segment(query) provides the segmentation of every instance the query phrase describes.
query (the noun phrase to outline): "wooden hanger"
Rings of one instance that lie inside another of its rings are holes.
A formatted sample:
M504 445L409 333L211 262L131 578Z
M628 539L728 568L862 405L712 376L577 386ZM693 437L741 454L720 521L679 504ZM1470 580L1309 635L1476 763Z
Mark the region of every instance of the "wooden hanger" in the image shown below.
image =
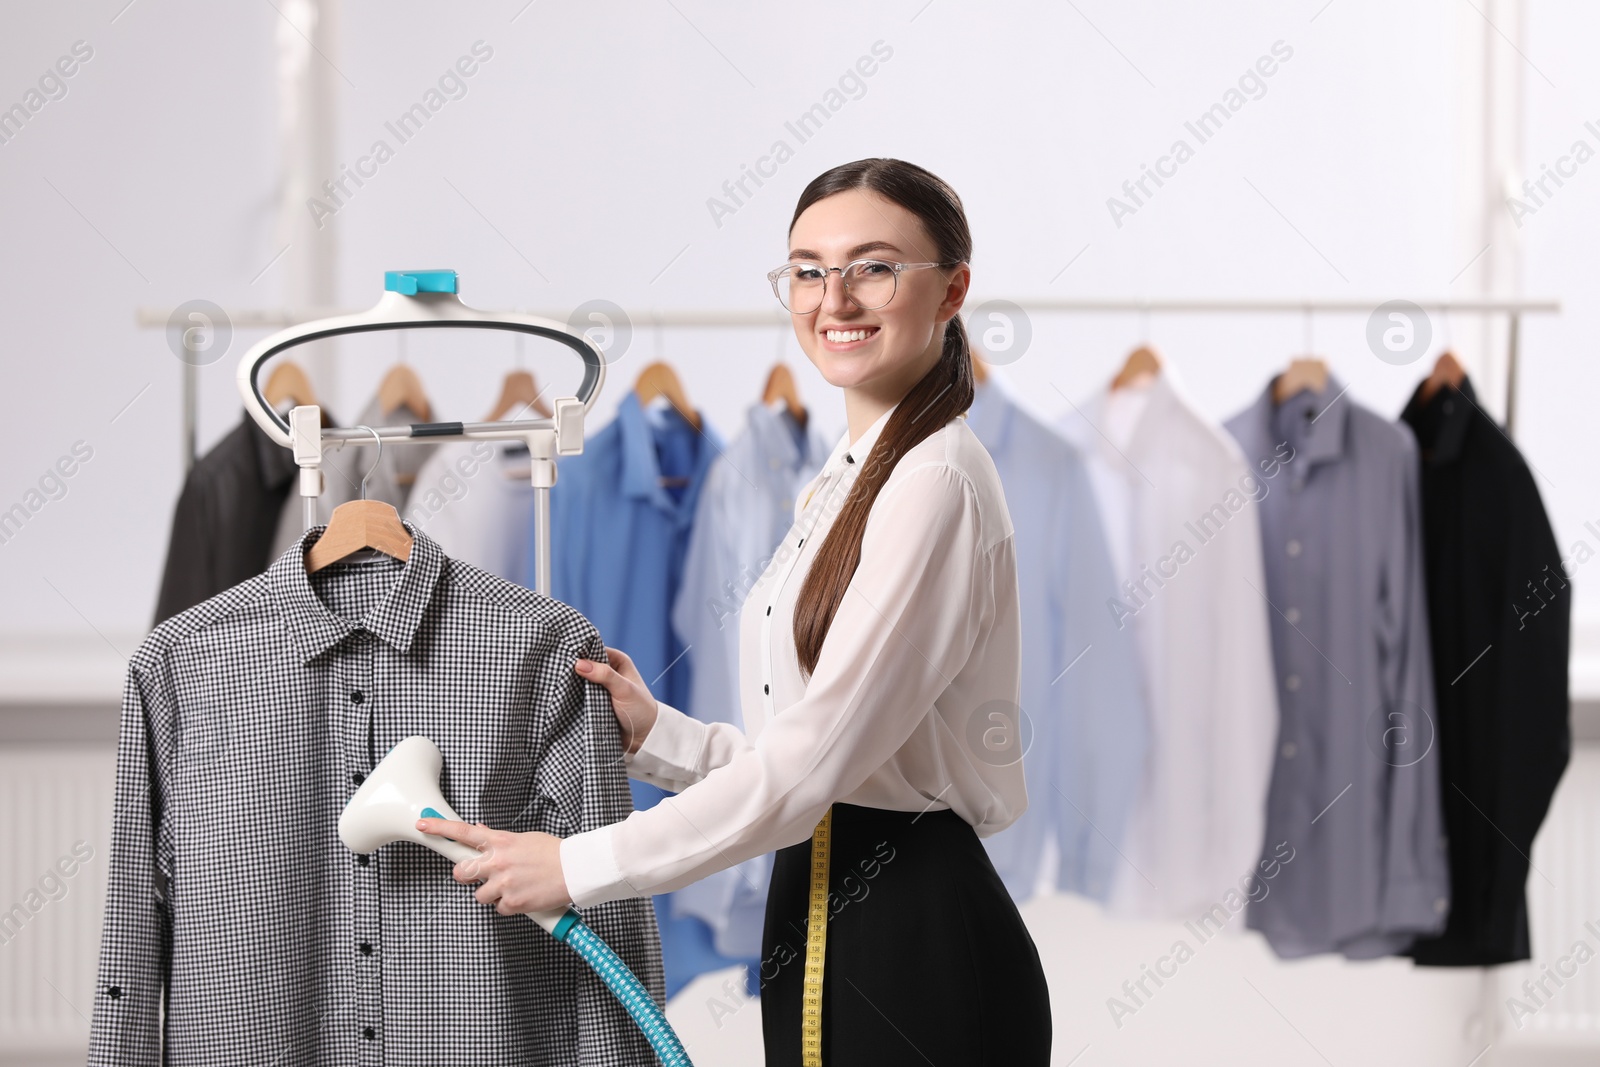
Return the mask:
M378 441L378 455L371 469L363 476L360 488L361 499L347 502L335 508L326 529L305 555L306 573L313 573L356 552L370 548L402 561L408 561L414 538L404 526L396 509L387 502L365 499L367 480L381 458L382 444L381 437ZM370 427L358 427L373 432Z
M1420 400L1426 402L1442 388L1446 386L1459 390L1466 377L1466 372L1451 350L1446 349L1439 357L1431 374L1421 385Z
M975 349L970 350L972 367L974 379L977 384L982 384L987 381L989 375L984 360L980 357Z
M1162 360L1158 353L1148 345L1142 344L1129 354L1122 367L1113 379L1110 388L1114 390L1130 386L1146 377L1151 377L1161 374Z
M762 403L769 405L777 400L783 400L787 411L803 431L806 425L807 412L800 400L797 387L792 373L787 365L780 361L772 367L763 390Z
M278 409L286 403L290 406L312 405L317 403L314 391L304 370L293 361L285 360L274 367L263 390L267 406Z
M389 369L379 386L378 397L382 414L387 417L404 405L422 422L432 422L431 406L419 378L409 364L399 363Z
M664 397L697 431L701 429L701 421L698 413L690 403L675 371L667 362L659 360L644 367L635 383L634 391L642 408L657 397Z
M490 422L500 421L512 412L518 413L519 417L526 417L525 413L530 410L546 418L552 417L552 412L541 396L535 380L529 371L515 370L505 376L500 394L491 412L484 420Z
M1311 357L1293 359L1288 368L1273 380L1273 403L1280 404L1302 391L1322 392L1327 385L1328 367L1323 360Z

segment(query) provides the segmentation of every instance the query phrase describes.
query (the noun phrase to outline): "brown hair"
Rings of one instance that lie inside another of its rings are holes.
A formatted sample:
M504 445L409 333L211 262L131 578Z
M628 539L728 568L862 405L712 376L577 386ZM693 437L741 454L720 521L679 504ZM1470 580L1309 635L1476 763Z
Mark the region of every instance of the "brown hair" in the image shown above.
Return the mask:
M974 384L968 338L959 314L946 324L941 358L905 395L888 418L868 457L856 457L862 465L836 520L814 558L799 593L793 618L793 636L800 665L807 677L814 671L828 630L857 567L869 511L899 457L972 405ZM973 244L961 200L947 183L919 166L896 159L870 157L833 168L811 181L799 198L789 231L808 207L829 196L852 189L868 190L916 214L936 247L938 261L947 265L969 261Z

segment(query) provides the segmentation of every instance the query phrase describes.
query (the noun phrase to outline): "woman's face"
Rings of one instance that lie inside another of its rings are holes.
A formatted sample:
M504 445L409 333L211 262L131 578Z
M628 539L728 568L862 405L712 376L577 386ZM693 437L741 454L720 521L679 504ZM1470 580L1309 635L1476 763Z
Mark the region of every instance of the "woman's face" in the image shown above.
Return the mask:
M859 308L846 296L839 273L829 274L824 301L815 312L792 315L796 334L805 353L829 383L837 387L881 389L888 395L900 396L939 359L945 324L960 308L971 272L964 267L947 269L935 268L901 272L895 297L885 306L871 311ZM805 210L791 229L789 258L838 268L863 257L903 263L936 262L942 258L917 215L869 190L848 190L822 199Z

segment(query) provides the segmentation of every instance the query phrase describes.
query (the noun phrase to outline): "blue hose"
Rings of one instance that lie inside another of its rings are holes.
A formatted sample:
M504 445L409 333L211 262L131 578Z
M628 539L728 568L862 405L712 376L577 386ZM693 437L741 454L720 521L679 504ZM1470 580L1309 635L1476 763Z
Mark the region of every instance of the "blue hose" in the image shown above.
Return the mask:
M594 971L614 994L646 1037L663 1067L692 1067L692 1063L663 1012L639 980L599 935L582 922L576 911L569 908L552 932L553 936L570 946Z

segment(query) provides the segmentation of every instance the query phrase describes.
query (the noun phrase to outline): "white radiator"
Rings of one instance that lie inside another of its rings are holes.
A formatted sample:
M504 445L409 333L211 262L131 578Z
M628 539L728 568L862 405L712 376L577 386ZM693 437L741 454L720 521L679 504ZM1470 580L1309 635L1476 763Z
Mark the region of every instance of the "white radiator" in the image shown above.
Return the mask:
M1600 747L1589 745L1576 748L1533 849L1527 886L1530 914L1532 961L1496 969L1497 1000L1491 1007L1499 1030L1497 1064L1600 1063Z
M114 750L107 745L11 746L0 750L0 886L0 1062L83 1062L92 1007L113 798Z

